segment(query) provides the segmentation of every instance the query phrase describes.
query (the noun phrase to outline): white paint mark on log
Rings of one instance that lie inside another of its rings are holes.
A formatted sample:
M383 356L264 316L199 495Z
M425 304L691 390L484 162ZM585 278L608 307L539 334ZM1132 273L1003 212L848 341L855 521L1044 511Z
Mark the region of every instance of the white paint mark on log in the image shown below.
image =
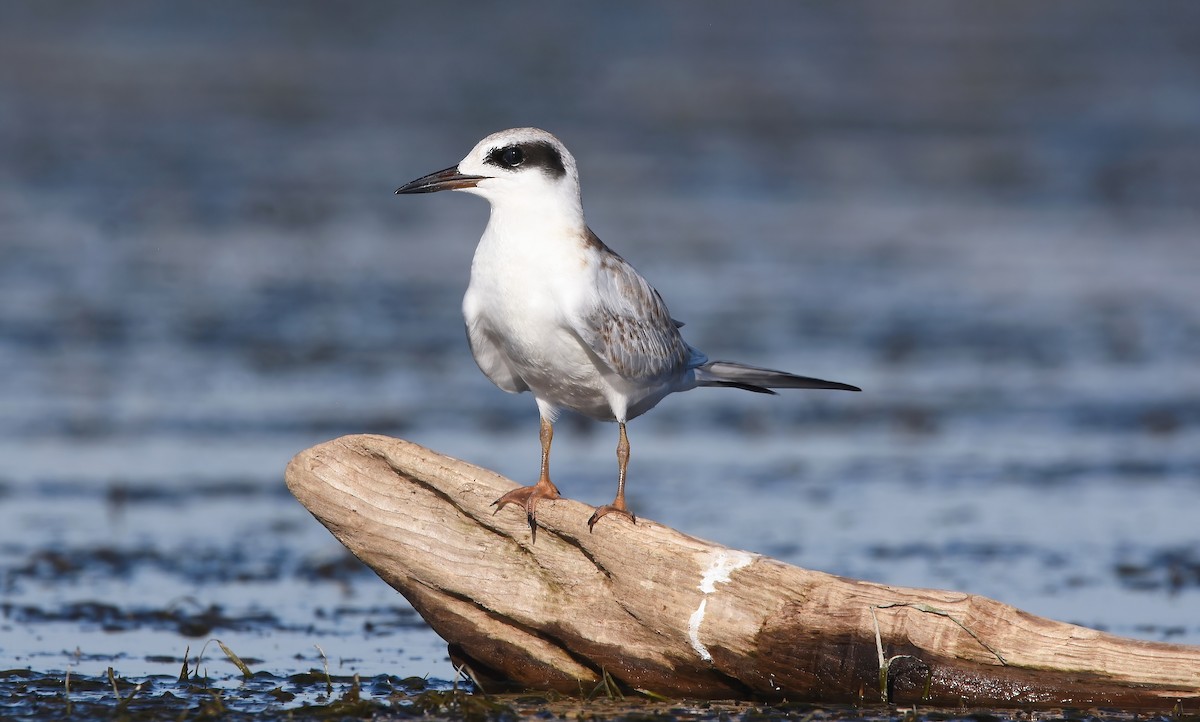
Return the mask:
M732 572L750 565L754 560L754 555L734 550L720 550L712 556L712 561L703 574L698 588L706 595L689 618L688 633L690 643L700 658L706 662L712 662L711 654L700 640L699 631L704 618L707 604L707 595L716 592L716 583L726 583L730 581Z
M711 655L699 638L699 628L704 617L707 600L706 596L701 601L698 607L692 614L689 619L688 628L689 639L693 648L701 659L707 662L713 661Z

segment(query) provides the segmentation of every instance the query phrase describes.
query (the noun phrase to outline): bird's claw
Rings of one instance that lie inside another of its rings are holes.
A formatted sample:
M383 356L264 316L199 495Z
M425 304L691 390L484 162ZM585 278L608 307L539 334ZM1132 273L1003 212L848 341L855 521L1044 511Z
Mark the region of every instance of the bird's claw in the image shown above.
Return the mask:
M603 517L611 513L614 513L628 518L630 522L636 524L636 517L632 512L628 510L624 504L611 504L598 507L588 521L589 532L592 532L595 524Z
M507 492L493 502L492 506L496 507L494 515L509 504L518 504L525 510L534 543L536 539L537 524L536 519L536 507L538 500L543 499L551 500L560 498L557 488L547 479L533 485L520 487Z

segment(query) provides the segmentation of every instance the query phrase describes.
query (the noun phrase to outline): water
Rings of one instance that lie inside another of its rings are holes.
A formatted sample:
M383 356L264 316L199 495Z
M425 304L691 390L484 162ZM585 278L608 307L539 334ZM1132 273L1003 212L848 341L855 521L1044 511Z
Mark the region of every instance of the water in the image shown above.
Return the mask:
M487 131L530 123L556 131L580 160L591 227L657 285L693 344L710 354L860 384L864 394L798 393L769 398L710 389L672 398L631 425L630 503L637 512L692 534L813 568L899 585L951 588L988 595L1036 613L1137 637L1200 644L1200 281L1199 10L1190 4L1054 6L924 5L571 7L534 3L464 9L386 4L212 3L187 7L121 1L103 6L9 5L0 15L0 666L84 677L173 675L214 637L280 680L328 664L335 675L454 678L444 647L401 597L352 560L282 487L282 470L294 452L344 433L392 433L526 480L537 470L537 418L531 397L503 395L478 373L465 346L458 306L486 205L458 194L392 198L395 186L456 161ZM615 490L615 427L567 418L555 438L554 477L567 496L602 504ZM238 672L211 643L200 660L215 677Z

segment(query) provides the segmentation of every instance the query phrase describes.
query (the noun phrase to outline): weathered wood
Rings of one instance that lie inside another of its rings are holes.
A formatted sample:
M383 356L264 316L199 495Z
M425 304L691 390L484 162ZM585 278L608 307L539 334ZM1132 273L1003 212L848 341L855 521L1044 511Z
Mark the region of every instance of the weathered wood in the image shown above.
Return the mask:
M827 702L880 701L942 705L1023 705L1170 708L1180 700L1190 709L1200 700L1200 648L1128 639L1038 617L989 599L957 592L891 587L798 568L766 557L717 546L647 520L598 525L594 534L585 527L591 508L565 499L540 504L536 545L521 511L509 508L493 516L492 502L515 483L497 474L401 440L367 435L342 437L299 453L286 470L290 491L345 545L405 597L480 679L506 679L521 686L575 692L592 690L605 672L623 686L667 695L718 698L764 697Z

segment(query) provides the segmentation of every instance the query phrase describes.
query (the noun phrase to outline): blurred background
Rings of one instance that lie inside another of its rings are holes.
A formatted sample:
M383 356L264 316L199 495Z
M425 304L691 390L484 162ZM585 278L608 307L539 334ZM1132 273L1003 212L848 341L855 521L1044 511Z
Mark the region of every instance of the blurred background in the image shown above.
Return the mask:
M673 397L631 425L630 503L638 513L695 535L813 568L897 585L951 588L988 595L1032 612L1141 638L1200 643L1200 4L1190 3L630 3L116 2L0 5L0 657L8 667L176 675L185 651L218 636L257 668L281 674L317 666L323 650L335 671L452 677L443 646L400 597L358 564L285 492L282 470L296 451L345 433L374 432L402 436L528 482L538 470L537 414L532 397L502 394L475 369L458 310L487 203L461 194L395 198L397 185L455 163L486 133L529 124L555 132L579 159L590 226L659 288L690 342L709 354L859 384L864 394L801 392L770 398L713 389ZM567 496L602 504L615 492L615 426L566 418L555 435L554 478Z

